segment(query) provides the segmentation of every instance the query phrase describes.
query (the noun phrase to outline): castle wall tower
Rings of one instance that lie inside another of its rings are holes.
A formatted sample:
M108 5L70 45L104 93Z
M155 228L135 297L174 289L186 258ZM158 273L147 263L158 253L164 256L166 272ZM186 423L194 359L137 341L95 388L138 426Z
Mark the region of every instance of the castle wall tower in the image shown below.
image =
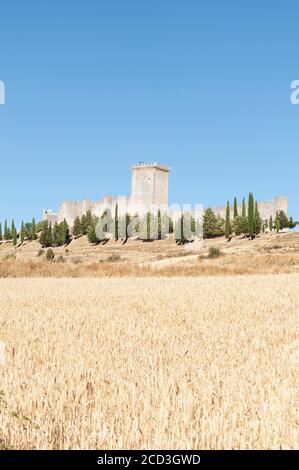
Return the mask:
M156 205L159 207L168 207L168 187L169 167L155 163L139 163L141 164L132 166L132 189L130 201L131 206L143 206L148 209L150 205Z

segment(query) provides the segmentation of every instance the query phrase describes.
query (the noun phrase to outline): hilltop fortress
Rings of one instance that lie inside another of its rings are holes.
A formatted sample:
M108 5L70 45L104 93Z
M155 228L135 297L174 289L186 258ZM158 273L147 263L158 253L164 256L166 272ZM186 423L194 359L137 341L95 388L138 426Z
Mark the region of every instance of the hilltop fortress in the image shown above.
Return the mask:
M61 204L58 214L49 209L44 209L43 214L43 219L52 223L63 221L65 218L69 225L72 225L76 217L82 217L88 210L94 215L100 217L108 208L113 214L117 203L119 214L128 213L132 215L138 214L141 215L147 212L152 206L163 211L168 211L168 183L169 167L156 163L147 163L142 162L132 166L132 184L130 196L116 196L106 195L101 200L95 201L88 199L80 201L65 201Z
M138 214L141 215L145 214L151 207L172 213L168 203L168 191L169 167L158 163L146 163L142 162L132 166L132 180L131 195L121 197L108 195L97 201L87 199L80 201L65 201L61 204L58 214L49 209L44 209L43 214L43 219L52 223L59 222L66 220L71 227L76 217L82 217L88 210L94 215L100 217L108 208L113 214L116 204L118 204L119 214L126 212L132 215ZM263 220L269 219L271 215L275 219L276 212L283 210L288 216L288 198L285 196L276 196L271 200L258 202L259 210ZM213 207L215 214L225 218L226 206ZM241 205L239 205L239 213L241 213Z

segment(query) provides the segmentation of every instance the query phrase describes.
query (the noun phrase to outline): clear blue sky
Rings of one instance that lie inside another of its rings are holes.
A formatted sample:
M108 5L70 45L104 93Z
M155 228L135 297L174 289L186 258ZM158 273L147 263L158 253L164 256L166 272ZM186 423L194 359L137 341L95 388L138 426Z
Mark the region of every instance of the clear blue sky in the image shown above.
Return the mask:
M257 199L267 199L276 194L287 194L290 199L290 213L299 220L299 107L290 104L290 82L299 78L298 52L299 36L299 5L297 0L250 1L150 0L104 1L13 0L0 3L0 79L6 83L6 104L0 107L0 219L30 220L33 215L39 220L43 206L57 209L63 199L101 198L104 194L130 194L130 165L141 160L162 162L170 165L170 203L202 203L206 206L224 203L235 195L240 198L252 190Z

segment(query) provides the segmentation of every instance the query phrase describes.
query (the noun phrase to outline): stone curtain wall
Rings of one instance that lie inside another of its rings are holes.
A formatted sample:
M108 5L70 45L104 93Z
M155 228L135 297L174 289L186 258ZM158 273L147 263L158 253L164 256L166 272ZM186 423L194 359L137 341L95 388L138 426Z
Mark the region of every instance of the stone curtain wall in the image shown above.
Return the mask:
M288 216L288 197L284 196L275 196L272 200L264 201L258 201L258 205L261 216L263 220L269 219L271 215L274 219L277 211L284 211ZM216 207L212 207L212 209L217 216L218 214L225 219L226 211L226 206L220 206ZM240 202L238 205L238 212L241 216L242 206ZM233 204L231 207L231 217L233 214ZM246 203L247 206L247 200Z

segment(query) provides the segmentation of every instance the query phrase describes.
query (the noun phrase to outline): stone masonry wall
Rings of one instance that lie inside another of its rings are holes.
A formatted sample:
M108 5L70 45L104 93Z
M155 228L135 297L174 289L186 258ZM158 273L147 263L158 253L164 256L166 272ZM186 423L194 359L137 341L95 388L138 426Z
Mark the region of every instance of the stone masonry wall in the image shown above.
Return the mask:
M258 201L258 206L261 217L264 220L268 220L272 214L274 220L277 211L284 211L288 215L288 196L275 196L272 200L264 201ZM216 215L220 215L221 217L225 218L226 212L226 206L220 206L218 207L212 207L212 209ZM242 205L238 203L238 213L241 214L242 209ZM233 213L233 206L231 206L231 216Z

